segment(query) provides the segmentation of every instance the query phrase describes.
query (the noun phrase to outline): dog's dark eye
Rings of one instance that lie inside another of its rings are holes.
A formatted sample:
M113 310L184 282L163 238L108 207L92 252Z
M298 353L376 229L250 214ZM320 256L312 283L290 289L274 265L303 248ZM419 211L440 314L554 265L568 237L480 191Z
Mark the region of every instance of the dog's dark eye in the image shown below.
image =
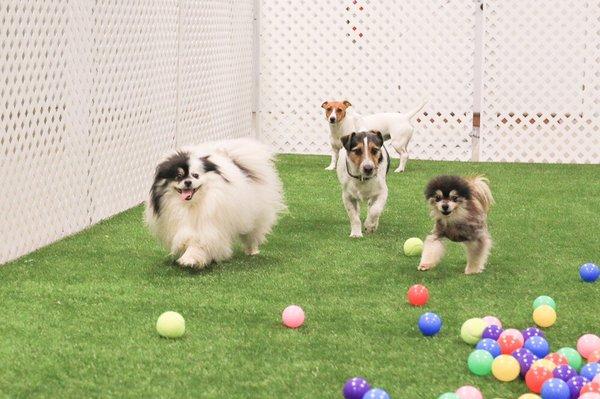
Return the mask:
M326 109L326 111L331 112L332 110L332 108L330 107Z
M357 155L359 156L362 155L362 150L360 149L354 149L353 152Z
M452 196L451 199L453 202L457 202L458 200L458 196Z
M193 173L192 176L192 177L197 179L199 176L197 173Z
M336 108L336 112L339 112L337 113L342 112L342 110L338 108L337 110Z
M379 151L379 149L375 148L374 147L371 151L371 152L373 155L377 155Z
M440 195L436 195L435 197L435 201L438 202L442 200L442 197Z

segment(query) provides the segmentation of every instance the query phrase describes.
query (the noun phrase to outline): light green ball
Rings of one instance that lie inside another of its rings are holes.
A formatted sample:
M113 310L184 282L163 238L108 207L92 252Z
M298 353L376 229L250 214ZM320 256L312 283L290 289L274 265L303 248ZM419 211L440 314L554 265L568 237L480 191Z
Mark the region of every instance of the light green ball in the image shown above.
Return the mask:
M462 340L469 344L474 345L482 338L483 331L488 324L480 318L473 318L464 322L461 329L460 333Z
M169 338L178 338L184 335L185 329L185 321L183 317L178 313L173 311L167 311L160 315L157 321L156 326L157 331L161 336Z
M407 256L417 256L421 254L423 250L423 242L420 238L413 237L406 240L403 246L404 254Z
M456 394L452 392L447 392L449 393L445 393L439 396L438 399L460 399L460 397Z
M575 369L578 373L580 371L583 364L583 360L582 357L576 349L568 347L566 347L558 350L557 352L561 354L567 358L569 365Z
M491 374L492 364L494 359L492 355L488 351L484 350L475 350L469 355L468 360L468 367L470 371L474 374L478 376L486 376Z
M551 297L543 295L545 296L540 296L535 299L533 303L533 310L534 310L543 305L547 305L551 307L555 310L556 310L556 303Z

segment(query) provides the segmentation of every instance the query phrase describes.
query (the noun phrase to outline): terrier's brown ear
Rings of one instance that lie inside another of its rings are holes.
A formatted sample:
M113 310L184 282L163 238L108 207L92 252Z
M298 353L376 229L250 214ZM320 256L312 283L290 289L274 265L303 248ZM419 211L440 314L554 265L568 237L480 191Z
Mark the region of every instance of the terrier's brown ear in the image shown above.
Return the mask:
M328 107L329 102L327 101L326 101L322 103L321 107L325 109Z
M344 148L348 151L350 151L352 147L353 138L357 134L354 132L349 135L344 135L346 136L341 137L341 141Z
M343 104L347 107L353 106L352 105L349 101L345 100L344 99Z

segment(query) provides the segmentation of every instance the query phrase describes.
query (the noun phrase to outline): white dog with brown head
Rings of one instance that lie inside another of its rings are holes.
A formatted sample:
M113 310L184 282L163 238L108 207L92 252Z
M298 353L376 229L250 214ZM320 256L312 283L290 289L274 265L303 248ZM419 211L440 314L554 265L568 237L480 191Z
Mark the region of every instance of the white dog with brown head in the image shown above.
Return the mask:
M339 159L337 163L337 175L342 187L342 199L350 220L351 228L350 237L357 238L362 236L362 227L360 217L360 201L366 202L368 207L368 215L364 224L366 234L377 231L380 216L387 201L388 191L386 177L390 162L389 155L383 145L384 139L380 131L369 131L367 132L354 132L341 138L342 147L339 153Z

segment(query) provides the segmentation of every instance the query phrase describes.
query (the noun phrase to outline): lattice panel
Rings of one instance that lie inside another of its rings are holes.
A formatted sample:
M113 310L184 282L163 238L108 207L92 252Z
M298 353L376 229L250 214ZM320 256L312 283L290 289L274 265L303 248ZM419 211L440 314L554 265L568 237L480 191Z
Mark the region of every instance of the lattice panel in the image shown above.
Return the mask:
M536 1L503 0L486 2L484 9L484 59L481 156L483 160L495 161L600 163L599 72L599 54L598 13L599 1L558 0Z
M413 107L426 97L430 101L416 124L417 130L410 145L411 157L432 159L469 159L471 151L470 135L472 128L474 38L476 2L460 0L387 0L383 1L365 0L288 2L281 0L263 0L260 21L260 125L261 137L282 152L325 153L329 151L329 128L319 105L325 100L334 98L351 100L359 113L402 111Z
M180 44L181 86L177 145L196 144L200 140L248 136L251 132L252 103L254 92L253 61L253 1L224 0L205 0L200 3L195 0L181 1L181 39Z

